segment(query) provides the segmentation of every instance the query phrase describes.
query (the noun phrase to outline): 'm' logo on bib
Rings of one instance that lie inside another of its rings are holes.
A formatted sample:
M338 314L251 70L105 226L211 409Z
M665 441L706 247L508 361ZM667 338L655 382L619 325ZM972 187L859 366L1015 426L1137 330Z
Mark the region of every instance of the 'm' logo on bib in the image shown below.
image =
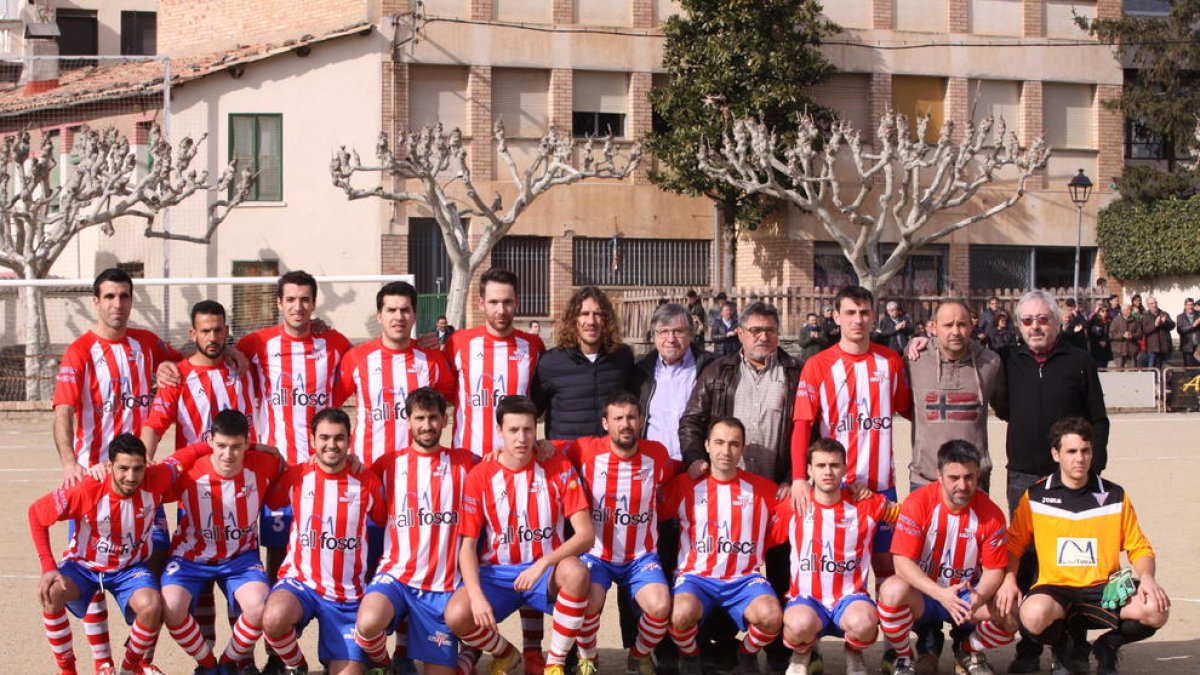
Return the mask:
M1061 567L1082 567L1093 566L1097 565L1096 552L1097 538L1082 538L1060 537L1057 540L1057 565Z

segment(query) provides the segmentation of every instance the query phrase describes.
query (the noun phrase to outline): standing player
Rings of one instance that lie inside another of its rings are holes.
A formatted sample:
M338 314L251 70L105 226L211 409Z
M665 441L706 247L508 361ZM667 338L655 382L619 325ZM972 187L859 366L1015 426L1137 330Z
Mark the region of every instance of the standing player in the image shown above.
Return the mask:
M122 433L107 444L108 474L101 480L89 476L38 499L28 510L30 531L43 571L39 589L45 630L61 674L77 673L67 610L82 618L97 593L112 592L132 628L121 668L121 674L161 675L161 671L149 663L145 653L154 643L161 628L163 605L156 576L147 566L156 511L179 475L196 457L180 453L155 466L147 466L145 445L134 434ZM51 549L49 529L53 523L70 519L77 525L61 562L56 565ZM96 675L115 675L111 660L96 663Z
M277 508L290 500L295 516L290 531L287 559L267 601L262 621L266 640L285 665L288 675L307 673L307 665L298 643L297 627L303 628L315 617L319 625L319 658L331 675L350 675L363 672L367 659L353 638L353 627L363 589L366 566L366 526L368 518L383 523L387 513L379 480L369 469L354 470L349 461L351 422L344 411L333 407L314 414L309 442L314 461L291 467L267 496L268 505Z
M523 656L498 633L498 624L523 605L553 616L551 644L544 672L548 675L563 675L566 656L575 642L588 604L589 573L578 557L595 542L586 496L575 471L560 453L540 462L534 458L537 408L527 396L507 396L496 407L496 418L504 441L497 458L483 462L469 472L463 504L459 563L464 585L452 597L445 610L446 622L465 645L493 654L492 675L502 675L520 664ZM569 519L575 533L564 542L564 524Z
M814 424L818 425L819 437L837 439L847 451L846 483L860 483L896 502L892 428L893 414L911 417L911 395L904 373L904 361L898 353L871 341L874 299L870 291L858 286L849 286L839 291L834 301L834 317L840 329L840 341L805 362L798 386L794 411L795 423L791 442L793 481L791 494L797 514L807 512L810 493L805 484L807 477L807 453ZM891 527L881 522L874 543L873 567L878 580L894 573L889 548L892 535Z
M399 619L408 617L408 656L425 663L424 675L453 675L457 664L458 640L446 624L444 614L448 600L460 583L457 562L457 548L463 493L473 459L467 451L444 448L439 443L447 421L447 399L434 388L424 387L409 391L404 406L412 440L409 447L384 453L371 468L382 481L388 511L386 552L377 573L365 593L357 615L354 639L373 664L387 666L386 635Z
M257 525L264 496L285 467L280 457L262 452L251 452L249 419L241 412L228 408L215 414L205 440L188 447L212 453L198 460L177 484L174 492L180 503L180 524L173 538L170 557L162 576L165 622L172 637L210 675L218 675L218 665L210 639L203 635L193 613L202 592L212 593L213 582L220 584L229 604L229 617L236 617L230 640L219 661L229 674L255 673L252 650L262 633L262 614L268 591L267 579L259 557Z
M874 492L859 502L843 483L846 467L846 451L838 441L824 437L814 442L807 452L808 472L813 484L809 512L797 517L790 499L782 502L775 530L775 541L789 541L791 545L791 586L784 616L784 642L794 652L786 675L806 675L811 672L821 672L820 657L812 652L819 638L826 635L845 637L847 675L864 675L868 673L862 653L878 638L878 613L866 590L866 584L874 535L880 522L895 523L900 507Z
M132 304L133 283L127 272L109 267L94 279L92 303L97 312L97 321L94 327L67 347L60 364L53 401L55 413L54 437L66 484L76 481L85 470L101 462L107 455L109 442L118 434L139 432L152 403L152 377L162 364L180 360L182 356L152 332L128 327ZM96 667L105 662L112 668L107 623L107 606L103 593L97 593L83 620ZM168 541L165 524L155 535L155 549L165 551Z
M778 637L782 626L782 612L774 590L759 570L763 567L771 523L779 504L778 487L774 482L738 468L743 455L745 428L737 418L719 418L712 423L706 442L710 471L696 479L687 474L678 475L667 487L659 516L679 520L682 538L679 555L678 575L675 579L670 633L680 653L680 675L699 675L701 670L697 640L698 625L715 607L724 609L745 634L738 652L741 673L758 673L758 652Z
M590 598L578 640L580 657L578 672L582 675L594 672L598 654L596 638L608 589L614 582L625 589L643 612L637 624L637 637L629 655L628 670L645 675L654 675L655 667L651 654L667 633L670 611L670 593L657 552L658 525L656 509L661 490L676 471L663 444L641 439L641 408L636 395L619 391L604 402L602 424L608 435L604 437L581 437L567 445L566 454L582 477L591 497L591 510L595 539L590 551L581 558L591 572Z
M1000 614L994 598L1004 578L1009 558L1005 542L1006 523L1003 513L978 487L981 462L979 450L967 441L955 440L943 444L938 452L938 480L910 494L902 505L892 546L897 574L884 581L879 590L878 613L885 638L896 654L894 675L915 675L909 633L915 623L925 620L961 624L975 623L975 630L963 643L961 653L956 653L956 671L973 675L993 675L982 650L1002 647L1013 642L1017 625L1014 613Z
M479 286L479 306L486 322L481 326L453 332L445 346L445 355L455 373L458 388L456 402L453 447L468 450L478 459L498 450L502 443L495 415L496 406L506 396L515 395L530 396L538 361L546 349L540 337L514 329L513 320L519 301L519 279L511 271L492 267L481 275ZM543 637L542 613L526 608L521 610L526 672L536 674L543 663L541 645Z

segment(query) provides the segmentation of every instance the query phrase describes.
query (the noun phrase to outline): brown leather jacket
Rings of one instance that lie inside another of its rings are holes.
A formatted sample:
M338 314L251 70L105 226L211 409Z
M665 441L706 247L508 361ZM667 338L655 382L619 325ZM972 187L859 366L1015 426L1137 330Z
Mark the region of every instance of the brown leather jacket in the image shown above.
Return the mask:
M710 422L718 418L732 416L734 408L734 399L740 377L741 350L736 353L719 358L708 365L700 374L679 425L680 444L684 467L698 460L707 460L707 453L704 446ZM763 476L777 482L789 481L791 476L791 456L790 447L793 424L793 413L795 393L803 363L779 348L776 357L778 362L785 370L788 395L785 399L777 450L778 454L775 464L775 476Z
M1109 334L1113 357L1135 357L1139 351L1138 342L1142 336L1142 323L1134 317L1125 318L1123 314L1119 314L1111 319L1109 327ZM1126 330L1132 335L1128 340L1124 336Z

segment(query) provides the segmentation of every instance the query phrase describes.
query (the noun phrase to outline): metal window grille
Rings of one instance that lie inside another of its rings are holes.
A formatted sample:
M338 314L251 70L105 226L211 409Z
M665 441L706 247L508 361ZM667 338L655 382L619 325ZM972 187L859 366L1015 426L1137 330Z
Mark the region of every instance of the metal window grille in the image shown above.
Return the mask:
M435 218L409 218L408 272L415 276L415 286L420 294L446 293L449 287L452 271L452 265L444 243L442 235Z
M641 239L613 237L605 238L586 238L576 237L573 244L573 285L630 286L706 286L710 284L711 242L707 240Z
M550 238L531 236L508 236L501 239L492 251L492 265L511 271L518 276L520 285L520 299L518 310L518 316L545 316L549 314L550 286Z
M231 334L240 337L251 330L276 323L278 319L275 285L252 285L250 286L233 286L232 291L233 303L229 309ZM279 262L275 260L234 260L232 264L232 275L250 277L279 277Z
M947 249L943 246L929 246L910 254L903 269L880 290L879 296L913 294L925 295L941 293L947 287ZM839 288L849 285L857 284L859 280L850 263L836 244L819 242L814 245L814 285L823 288ZM880 253L881 258L886 258L894 249L894 244L883 244Z

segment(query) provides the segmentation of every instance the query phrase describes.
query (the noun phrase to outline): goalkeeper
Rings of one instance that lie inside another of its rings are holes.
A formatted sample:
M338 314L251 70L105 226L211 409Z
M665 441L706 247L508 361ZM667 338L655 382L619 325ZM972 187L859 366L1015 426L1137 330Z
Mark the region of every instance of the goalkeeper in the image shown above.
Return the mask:
M1020 598L1015 576L1020 556L1032 539L1037 552L1038 578L1018 609L1022 633L1053 648L1057 672L1089 673L1087 661L1073 656L1066 625L1108 630L1092 645L1099 675L1117 674L1118 651L1122 645L1148 638L1168 621L1170 600L1155 580L1155 553L1140 528L1132 504L1122 488L1091 473L1092 453L1092 426L1084 419L1072 417L1057 421L1050 430L1051 454L1060 469L1028 489L1014 511L1008 534L1009 570L995 600L1001 613L1007 612ZM1125 551L1133 570L1121 570L1120 552Z

